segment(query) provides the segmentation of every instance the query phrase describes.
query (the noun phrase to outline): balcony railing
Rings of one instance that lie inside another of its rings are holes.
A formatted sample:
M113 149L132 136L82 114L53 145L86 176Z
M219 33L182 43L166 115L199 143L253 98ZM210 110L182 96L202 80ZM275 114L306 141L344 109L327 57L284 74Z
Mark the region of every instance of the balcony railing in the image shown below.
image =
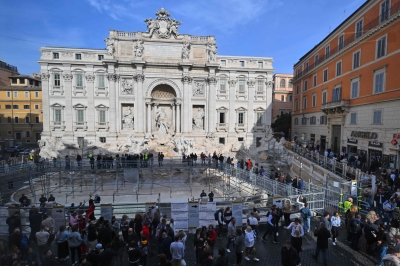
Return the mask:
M18 74L18 70L17 67L14 66L6 63L2 61L0 61L0 68L1 68L13 71L13 72L17 72Z
M73 127L75 131L79 129L87 130L87 122L74 122L74 127Z
M254 132L259 131L264 132L265 130L265 124L259 123L255 123L253 127L253 131L256 131Z
M341 114L348 110L349 102L348 100L339 100L337 101L330 102L323 104L322 103L321 110L326 114Z
M362 31L357 31L352 34L346 39L341 47L337 46L329 51L329 54L320 56L317 62L315 62L308 67L308 69L305 69L293 77L294 81L295 81L302 77L329 58L333 56L337 53L353 43L353 42L366 34L380 24L384 23L397 13L400 12L400 1L390 7L388 13L384 13L382 17L382 14L375 18L367 24L363 26Z
M109 122L96 122L96 130L98 131L102 129L108 131L109 129Z
M227 132L228 130L228 124L226 123L217 123L216 128L217 131L223 131Z
M245 132L246 130L246 124L244 123L236 123L235 125L235 129L238 133L240 131Z
M65 129L65 121L51 121L51 123L50 127L52 131L53 131L57 129L62 130L64 131Z
M52 85L54 86L51 86L50 92L53 96L55 93L58 94L63 95L64 91L63 90L63 86L58 86Z

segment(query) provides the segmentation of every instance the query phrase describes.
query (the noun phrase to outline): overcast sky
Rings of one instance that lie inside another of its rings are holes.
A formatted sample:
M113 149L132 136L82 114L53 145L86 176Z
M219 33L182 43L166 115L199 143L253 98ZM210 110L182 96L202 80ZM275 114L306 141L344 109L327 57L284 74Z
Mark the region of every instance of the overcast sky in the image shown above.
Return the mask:
M0 59L19 68L20 73L29 75L40 70L37 61L40 56L39 48L43 46L53 46L95 48L105 48L104 38L108 36L108 31L112 29L126 31L146 31L146 25L143 20L155 16L155 11L163 7L170 12L171 16L183 23L179 28L180 33L203 36L213 35L217 38L218 54L224 55L272 57L274 61L273 65L276 73L293 73L293 65L303 55L318 43L346 18L365 2L364 0L217 0L70 0L0 0Z

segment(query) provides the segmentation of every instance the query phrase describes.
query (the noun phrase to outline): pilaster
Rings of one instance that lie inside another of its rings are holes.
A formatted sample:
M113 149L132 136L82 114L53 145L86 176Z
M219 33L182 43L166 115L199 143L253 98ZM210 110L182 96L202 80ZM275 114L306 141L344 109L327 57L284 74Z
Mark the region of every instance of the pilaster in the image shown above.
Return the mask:
M73 123L75 120L75 116L73 112L72 99L72 83L73 77L68 68L68 71L66 71L62 74L65 91L64 89L65 103L64 115L63 119L65 122L65 136L67 136L68 140L73 140ZM69 64L68 66L64 66L69 68L70 66Z
M87 119L87 127L88 125L87 133L87 137L94 139L95 137L96 125L96 121L98 121L97 113L95 108L94 101L94 92L95 76L93 72L91 71L92 72L86 74L85 79L86 77L87 97L87 105L88 105L86 117Z
M186 116L182 116L183 132L184 133L192 132L191 131L191 118L190 114L191 98L191 90L189 90L189 86L192 82L192 78L189 76L185 76L182 78L183 86L183 112Z
M43 130L41 134L42 137L50 137L51 133L50 129L51 113L49 99L49 81L50 75L47 71L47 69L45 69L41 74L42 94L42 107L43 121L41 121L43 124Z

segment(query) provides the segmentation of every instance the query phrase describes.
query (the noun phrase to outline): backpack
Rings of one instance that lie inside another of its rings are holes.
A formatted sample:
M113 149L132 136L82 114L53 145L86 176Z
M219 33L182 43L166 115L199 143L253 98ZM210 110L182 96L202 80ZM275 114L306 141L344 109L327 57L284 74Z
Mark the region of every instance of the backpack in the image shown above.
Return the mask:
M309 213L307 208L303 207L305 208L302 208L300 212L301 212L301 216L303 219L307 219L309 217Z
M219 215L219 211L220 212L222 211L218 210L214 213L214 218L217 222L219 220L219 216L218 218Z
M20 243L23 248L27 249L29 246L28 239L26 235L24 234L22 234L22 237Z

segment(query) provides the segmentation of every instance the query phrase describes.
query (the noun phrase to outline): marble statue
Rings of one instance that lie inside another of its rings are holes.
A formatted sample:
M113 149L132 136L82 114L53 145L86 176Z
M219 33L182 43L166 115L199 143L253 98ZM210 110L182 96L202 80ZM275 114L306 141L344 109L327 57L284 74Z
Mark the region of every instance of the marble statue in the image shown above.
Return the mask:
M132 136L130 133L126 138L125 143L121 146L123 147L127 147L129 150L130 146L131 148L133 144L132 140Z
M215 44L208 44L207 50L208 52L208 62L214 62L216 61L217 47Z
M122 82L121 87L122 85L122 92L129 94L132 94L133 92L133 86L132 81L131 81L127 79L123 79Z
M107 38L103 40L106 42L107 52L109 55L113 55L115 50L114 45L114 40L110 38Z
M181 25L182 23L174 19L169 19L170 22L169 27L169 32L171 36L173 35L175 39L177 38L179 34L178 31L178 25Z
M135 51L134 51L136 59L137 58L142 58L143 54L144 47L143 45L143 41L141 40L137 40L134 45Z
M195 144L195 143L194 139L190 138L185 138L183 135L177 138L172 138L171 141L175 146L175 149L178 153L179 154L183 153L188 154L190 153L192 148L194 148Z
M159 26L156 20L153 20L151 17L150 19L146 19L144 22L148 25L147 26L148 37L151 38L155 30L156 30L160 27Z
M155 118L157 127L159 128L158 133L164 134L168 134L169 132L169 124L167 120L167 115L163 107L161 107L156 113Z
M182 52L182 59L189 59L190 53L190 44L189 42L185 42L183 43Z
M151 19L147 19L143 22L145 22L147 26L147 33L143 34L142 36L149 38L153 38L153 34L159 38L168 39L173 35L176 40L179 36L180 38L178 31L178 25L181 25L182 23L172 18L170 18L170 13L163 8L162 8L156 12L156 16L157 16L154 20L150 18Z
M197 113L194 115L193 120L193 129L198 129L203 130L203 119L205 115L205 114L203 110L204 109L198 108Z
M127 110L126 109L123 115L124 127L125 128L131 128L133 125L133 117L130 105Z

